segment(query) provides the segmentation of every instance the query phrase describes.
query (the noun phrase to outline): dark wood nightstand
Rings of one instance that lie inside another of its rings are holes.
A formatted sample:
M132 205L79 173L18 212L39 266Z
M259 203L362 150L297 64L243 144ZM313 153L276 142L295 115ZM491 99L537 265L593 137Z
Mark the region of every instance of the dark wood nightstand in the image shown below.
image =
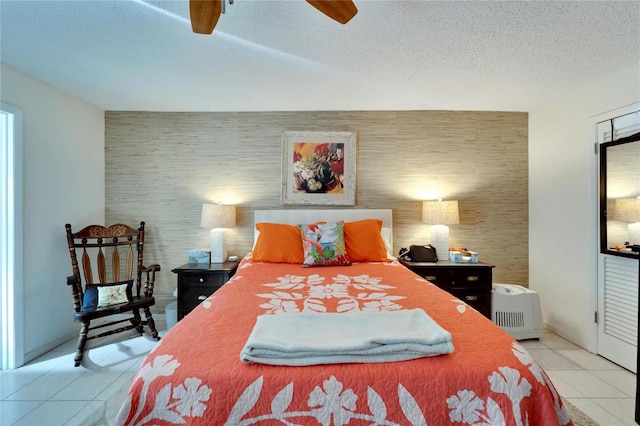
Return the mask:
M483 263L456 263L449 261L427 262L410 262L400 258L400 263L422 277L470 305L486 317L491 319L492 270L495 266Z
M171 270L177 274L177 320L179 321L205 299L217 290L233 276L237 269L239 261L234 262L195 264L186 264Z

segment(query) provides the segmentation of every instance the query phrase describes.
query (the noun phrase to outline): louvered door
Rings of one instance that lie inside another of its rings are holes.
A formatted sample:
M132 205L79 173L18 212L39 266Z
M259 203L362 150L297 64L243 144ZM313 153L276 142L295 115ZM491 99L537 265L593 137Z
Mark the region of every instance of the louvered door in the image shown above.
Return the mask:
M598 353L608 359L635 373L636 369L638 322L638 261L634 259L600 254L600 276L598 317Z

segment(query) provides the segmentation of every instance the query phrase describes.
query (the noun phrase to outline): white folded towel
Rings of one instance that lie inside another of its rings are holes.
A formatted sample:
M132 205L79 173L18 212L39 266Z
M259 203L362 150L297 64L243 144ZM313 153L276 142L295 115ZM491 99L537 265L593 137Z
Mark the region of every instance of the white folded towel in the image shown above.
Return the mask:
M240 355L241 362L296 366L342 363L371 363L401 361L450 353L454 351L450 333L445 330L421 309L383 312L317 313L289 313L259 316L253 329Z

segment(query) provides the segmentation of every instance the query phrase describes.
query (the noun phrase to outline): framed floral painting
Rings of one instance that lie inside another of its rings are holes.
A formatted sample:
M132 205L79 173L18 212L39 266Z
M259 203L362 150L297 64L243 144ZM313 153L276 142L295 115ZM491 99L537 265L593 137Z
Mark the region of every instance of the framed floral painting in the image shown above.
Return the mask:
M311 205L355 205L355 184L356 132L322 132L300 131L284 131L282 137L282 204Z

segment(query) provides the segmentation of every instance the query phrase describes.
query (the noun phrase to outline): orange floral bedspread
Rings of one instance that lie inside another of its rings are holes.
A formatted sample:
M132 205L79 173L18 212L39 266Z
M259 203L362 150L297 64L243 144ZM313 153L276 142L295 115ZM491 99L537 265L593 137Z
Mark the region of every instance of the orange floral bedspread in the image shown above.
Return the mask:
M144 425L191 424L214 425L449 425L571 425L568 412L547 375L522 346L490 321L464 303L421 278L396 262L355 264L351 266L304 268L298 265L252 263L250 254L241 263L235 276L170 330L143 362L115 421L116 425ZM300 367L286 367L241 363L239 355L259 315L274 315L284 312L346 312L354 310L383 311L422 308L452 335L455 353L403 362L371 364L336 364Z

